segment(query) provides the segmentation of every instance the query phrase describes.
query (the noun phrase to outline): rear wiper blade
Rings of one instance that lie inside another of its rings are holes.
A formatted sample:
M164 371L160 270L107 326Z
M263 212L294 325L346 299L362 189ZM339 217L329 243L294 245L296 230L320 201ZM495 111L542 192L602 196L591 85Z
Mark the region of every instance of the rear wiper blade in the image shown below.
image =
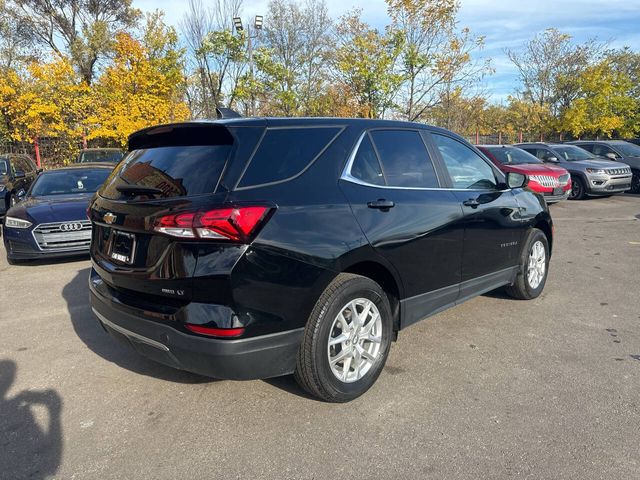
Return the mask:
M130 195L157 195L163 193L161 189L153 187L149 187L133 185L122 185L116 187L116 190L122 193Z

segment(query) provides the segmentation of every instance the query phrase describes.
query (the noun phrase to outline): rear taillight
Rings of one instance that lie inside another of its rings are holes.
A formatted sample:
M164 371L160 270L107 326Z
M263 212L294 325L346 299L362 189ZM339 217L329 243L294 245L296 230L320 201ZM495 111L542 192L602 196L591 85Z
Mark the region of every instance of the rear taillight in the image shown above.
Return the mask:
M244 328L215 328L205 327L200 325L190 324L186 323L185 327L192 332L204 335L216 337L221 337L226 338L235 337L239 336L243 334L245 330Z
M165 215L155 220L154 230L171 236L183 238L194 238L218 240L227 240L244 242L250 240L264 222L272 208L264 206L237 206L203 211Z

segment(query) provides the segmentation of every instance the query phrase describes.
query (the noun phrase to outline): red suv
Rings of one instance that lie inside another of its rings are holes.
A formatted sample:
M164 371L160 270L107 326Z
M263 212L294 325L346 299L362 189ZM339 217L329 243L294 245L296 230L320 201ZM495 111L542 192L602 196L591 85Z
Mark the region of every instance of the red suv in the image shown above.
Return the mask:
M567 199L571 191L571 178L569 172L561 167L546 164L531 154L517 147L506 145L484 145L478 147L496 166L504 172L514 172L527 175L529 179L528 187L532 190L543 195L548 204Z

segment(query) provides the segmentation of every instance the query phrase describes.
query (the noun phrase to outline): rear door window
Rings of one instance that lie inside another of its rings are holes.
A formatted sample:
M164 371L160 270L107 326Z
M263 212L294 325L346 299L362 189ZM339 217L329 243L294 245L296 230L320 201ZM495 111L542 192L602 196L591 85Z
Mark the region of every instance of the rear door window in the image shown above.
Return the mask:
M414 130L375 130L370 133L380 158L387 186L414 188L437 188L439 183L433 164L429 156L425 145L419 132Z
M273 128L267 129L256 151L250 161L238 184L237 189L254 187L263 185L283 182L294 178L308 169L318 156L328 147L341 131L341 127L294 127L290 128Z
M140 149L131 151L126 157L116 168L106 183L101 195L110 199L120 199L128 196L118 191L119 186L136 186L156 188L162 191L154 198L166 198L184 196L190 196L214 193L216 189L226 162L232 149L232 145L197 145L193 146L170 146Z

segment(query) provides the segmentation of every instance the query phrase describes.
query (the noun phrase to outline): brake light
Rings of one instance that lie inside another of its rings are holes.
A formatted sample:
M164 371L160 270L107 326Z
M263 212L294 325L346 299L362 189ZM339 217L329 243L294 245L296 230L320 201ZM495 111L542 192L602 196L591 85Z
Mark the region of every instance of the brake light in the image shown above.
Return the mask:
M192 238L239 241L243 242L249 240L266 218L271 209L264 206L238 206L204 211L174 214L161 217L156 220L153 230L169 235L182 238Z
M244 328L215 328L205 327L200 325L190 324L186 323L185 326L190 331L204 335L218 337L222 337L226 338L235 337L239 336L243 334L245 330Z

